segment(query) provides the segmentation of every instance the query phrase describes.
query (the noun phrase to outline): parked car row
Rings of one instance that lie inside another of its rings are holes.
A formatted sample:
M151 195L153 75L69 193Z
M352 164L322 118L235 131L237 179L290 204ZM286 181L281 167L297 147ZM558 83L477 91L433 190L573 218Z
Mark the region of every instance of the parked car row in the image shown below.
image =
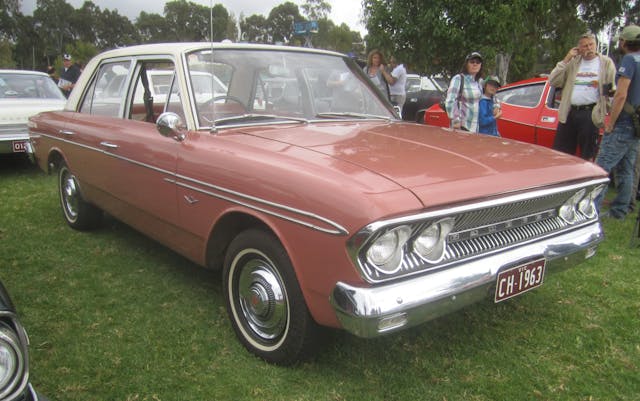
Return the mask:
M206 268L220 269L227 312L238 339L250 352L272 363L289 364L304 358L317 349L318 326L338 327L361 337L375 337L414 326L488 297L499 303L549 282L550 274L593 256L603 235L593 200L608 181L607 175L592 163L526 143L455 132L398 120L392 107L353 60L339 53L290 47L241 44L178 43L135 46L105 52L89 62L63 110L38 114L29 121L31 155L43 171L56 173L62 215L70 227L83 231L98 226L104 211ZM151 90L145 74L156 69L171 77L162 97L139 96ZM123 82L110 87L116 65ZM212 77L218 77L222 83L214 91ZM205 72L210 79L193 79ZM103 87L118 88L106 95Z

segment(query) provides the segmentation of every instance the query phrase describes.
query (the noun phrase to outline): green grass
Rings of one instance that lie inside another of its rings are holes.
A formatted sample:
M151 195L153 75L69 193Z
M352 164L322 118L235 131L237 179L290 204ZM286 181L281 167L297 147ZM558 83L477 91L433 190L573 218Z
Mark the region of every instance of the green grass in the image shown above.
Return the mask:
M595 257L574 269L548 277L542 287L523 296L495 305L489 300L414 329L378 339L366 340L333 330L313 360L290 368L271 366L247 353L235 338L224 309L219 273L204 270L115 220L107 220L104 228L88 233L74 231L64 223L58 202L55 179L27 164L0 157L0 277L12 295L31 340L31 379L38 390L53 400L203 401L210 400L617 400L640 400L640 247L628 248L634 219L604 222L607 238Z

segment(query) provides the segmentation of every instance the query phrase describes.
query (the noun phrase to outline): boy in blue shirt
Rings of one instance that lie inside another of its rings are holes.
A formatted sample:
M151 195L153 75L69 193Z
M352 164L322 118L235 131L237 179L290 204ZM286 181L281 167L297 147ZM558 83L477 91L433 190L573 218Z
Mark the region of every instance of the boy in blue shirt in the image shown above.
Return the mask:
M479 103L478 132L494 136L500 136L497 129L497 125L496 120L501 117L502 112L496 99L494 102L494 97L498 88L500 87L500 81L498 77L494 76L489 76L484 82L484 91Z

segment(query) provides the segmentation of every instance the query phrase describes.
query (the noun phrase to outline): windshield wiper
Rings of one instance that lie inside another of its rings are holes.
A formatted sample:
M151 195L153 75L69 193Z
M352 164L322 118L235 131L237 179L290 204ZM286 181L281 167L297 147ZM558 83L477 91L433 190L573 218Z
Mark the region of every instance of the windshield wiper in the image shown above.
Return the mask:
M251 113L245 114L220 118L214 120L214 124L220 124L224 125L229 123L238 122L251 122L265 120L284 120L297 122L304 123L308 123L308 119L301 118L278 115Z
M376 115L359 113L351 112L324 112L316 114L316 118L327 118L344 117L348 118L369 119L381 119L391 121L392 119L391 117Z

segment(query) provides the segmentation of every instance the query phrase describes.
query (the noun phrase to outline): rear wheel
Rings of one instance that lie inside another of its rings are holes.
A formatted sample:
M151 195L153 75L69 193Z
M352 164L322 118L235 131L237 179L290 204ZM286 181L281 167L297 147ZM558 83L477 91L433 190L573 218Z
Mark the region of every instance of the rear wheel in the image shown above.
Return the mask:
M288 256L280 243L273 235L258 229L250 229L238 235L231 243L224 262L224 279L225 301L234 331L241 342L249 351L271 363L287 365L306 358L315 345L318 328L307 308Z
M82 198L77 180L64 162L59 166L58 177L58 186L61 206L65 220L67 221L68 225L75 229L82 230L87 230L98 226L102 217L102 212L96 207L88 203Z

